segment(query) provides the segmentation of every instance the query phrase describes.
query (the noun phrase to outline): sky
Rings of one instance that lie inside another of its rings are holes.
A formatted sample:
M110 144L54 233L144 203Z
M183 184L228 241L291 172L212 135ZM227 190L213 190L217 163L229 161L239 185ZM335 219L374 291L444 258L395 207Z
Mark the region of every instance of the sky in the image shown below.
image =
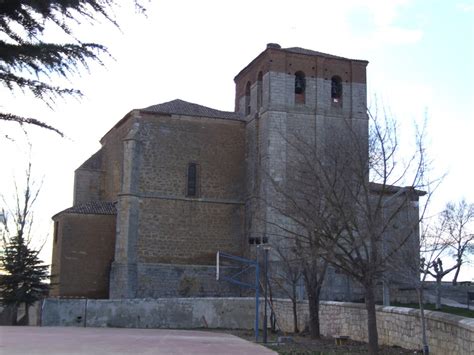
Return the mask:
M42 119L63 131L66 139L42 129L27 127L28 138L32 145L31 158L36 184L42 183L41 193L35 208L35 239L38 244L45 242L42 253L44 260L50 261L52 234L51 216L72 205L74 169L100 148L99 139L130 110L169 101L177 98L222 110L232 111L234 107L234 76L271 43L278 43L283 47L300 47L351 58L368 60L368 106L381 105L396 118L403 141L413 137L413 125L427 122L428 155L432 161L430 175L434 178L446 175L433 197L430 214L434 215L448 202L464 198L474 203L474 166L473 161L474 143L471 137L474 131L474 0L343 0L331 2L316 0L284 1L214 0L189 0L155 1L150 3L147 17L136 14L128 1L115 11L121 30L106 22L71 24L75 36L85 42L97 42L106 45L113 57L103 57L103 66L93 63L68 81L53 77L56 83L81 89L86 96L79 100L72 98L57 100L52 109L23 93L0 89L0 109ZM3 162L0 175L0 192L8 202L14 194L14 180L20 186L30 154L21 129L12 123L0 122L0 152ZM50 27L47 32L48 40L60 42L66 39L56 28ZM461 278L474 281L474 269L466 269Z

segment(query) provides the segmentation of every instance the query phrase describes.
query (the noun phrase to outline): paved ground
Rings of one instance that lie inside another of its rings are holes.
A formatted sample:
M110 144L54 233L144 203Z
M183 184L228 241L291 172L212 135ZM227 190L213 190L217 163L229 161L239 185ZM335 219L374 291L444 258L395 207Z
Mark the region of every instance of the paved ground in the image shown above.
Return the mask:
M2 326L0 330L0 354L56 355L73 354L103 355L108 354L130 354L139 355L143 354L166 355L206 355L210 354L239 355L275 355L276 353L262 346L244 340L232 335L214 332L158 329L134 329L100 328L54 327L16 327Z

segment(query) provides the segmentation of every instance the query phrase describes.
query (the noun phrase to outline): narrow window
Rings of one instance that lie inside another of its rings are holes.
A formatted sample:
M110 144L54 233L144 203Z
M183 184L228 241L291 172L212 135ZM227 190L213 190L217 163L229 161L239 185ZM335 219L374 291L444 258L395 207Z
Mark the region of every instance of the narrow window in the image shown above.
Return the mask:
M196 197L197 195L197 164L195 163L190 163L188 164L187 177L187 196L192 197Z
M250 98L250 94L251 90L250 91L251 83L249 82L248 81L246 85L245 96L245 115L249 115L251 110Z
M58 232L59 224L56 220L54 223L54 242L56 245L58 238Z
M331 94L332 102L335 103L340 103L342 100L342 79L338 76L333 76L331 79Z
M257 84L257 108L260 109L262 105L263 87L263 74L261 71L258 73Z
M306 87L305 75L303 72L299 71L295 73L295 91L294 89L295 97L295 103L305 103L305 85Z

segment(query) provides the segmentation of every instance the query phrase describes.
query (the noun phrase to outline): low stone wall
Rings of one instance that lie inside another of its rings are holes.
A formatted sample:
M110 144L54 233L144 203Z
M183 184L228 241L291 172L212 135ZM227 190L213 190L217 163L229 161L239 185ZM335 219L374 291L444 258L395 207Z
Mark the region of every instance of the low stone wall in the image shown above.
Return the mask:
M474 319L461 317L444 313L431 311L424 311L427 323L427 335L431 353L445 355L474 354ZM379 339L380 344L395 345L410 349L422 349L421 323L419 310L399 307L389 307L377 306L377 320ZM344 335L358 341L367 341L367 315L364 304L336 302L321 302L320 309L320 324L322 334L328 336ZM293 328L293 320L292 305L289 300L275 300L274 306L280 328L285 331L291 332ZM303 329L308 323L308 306L307 302L298 303L299 328Z
M125 327L138 328L213 328L250 329L254 328L255 300L250 298L163 298L158 299L89 300L81 299L46 299L43 304L42 325L49 326ZM445 355L474 354L474 319L460 317L439 312L426 311L427 333L431 354ZM377 318L380 344L395 345L411 349L421 349L421 324L418 310L405 308L377 306ZM364 304L337 302L321 302L320 309L321 334L329 336L344 335L356 340L367 341L367 316ZM278 327L287 332L293 332L293 319L292 306L290 300L276 299L274 303ZM308 305L306 301L298 303L299 329L304 329L308 323ZM260 308L263 314L263 301Z
M254 327L255 309L255 299L249 298L177 298L143 299L97 300L75 299L50 299L44 300L42 318L42 326L120 327L131 328L216 328L239 329L250 329Z
M6 306L0 305L0 326L5 325L26 325L35 326L40 325L41 302L38 301L33 304L29 306L28 318L27 320L26 313L26 308L25 304L21 304L18 308L11 306Z

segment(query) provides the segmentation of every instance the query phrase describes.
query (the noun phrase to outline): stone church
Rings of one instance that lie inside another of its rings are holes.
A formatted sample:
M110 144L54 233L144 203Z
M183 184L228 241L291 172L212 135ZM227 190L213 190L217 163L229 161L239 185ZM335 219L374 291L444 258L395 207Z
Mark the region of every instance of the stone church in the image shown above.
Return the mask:
M258 198L267 193L266 173L277 179L284 179L290 157L286 155L286 143L280 133L294 130L309 130L322 139L330 132L338 129L337 122L348 121L368 140L366 77L367 61L350 59L301 48L282 48L277 44L268 44L265 50L240 71L234 79L236 87L234 112L221 111L178 99L129 112L101 138L101 149L84 162L75 172L74 197L73 206L55 215L52 269L54 287L50 295L97 298L145 298L181 296L239 296L239 289L215 280L215 256L217 251L248 257L255 255L256 245L273 242L265 221L279 217Z

